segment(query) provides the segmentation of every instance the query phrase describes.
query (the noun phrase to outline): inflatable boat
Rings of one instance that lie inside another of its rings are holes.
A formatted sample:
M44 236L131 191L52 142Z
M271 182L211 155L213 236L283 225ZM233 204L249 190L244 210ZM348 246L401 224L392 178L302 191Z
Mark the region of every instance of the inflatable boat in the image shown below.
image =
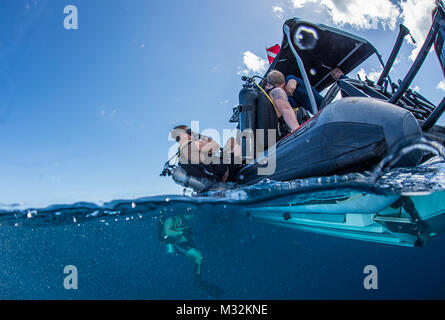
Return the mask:
M432 27L418 56L405 78L397 83L392 82L389 73L403 42L409 32L402 24L396 43L386 64L382 60L381 56L372 44L364 39L334 28L294 18L286 21L283 27L283 38L281 49L268 70L257 85L254 78L243 77L245 81L239 95L239 105L234 109L230 122L236 123L240 133L238 138L242 147L244 165L235 178L236 185L254 184L266 178L277 181L287 181L302 178L364 171L372 168L388 155L393 153L405 143L426 137L443 145L445 141L445 128L435 124L445 109L444 100L437 106L409 87L424 61L429 50L434 45L443 71L445 64L444 42L445 34L444 11L440 0L434 14ZM280 70L285 76L293 75L304 80L311 107L309 111L314 115L294 131L280 137L277 115L265 89L265 78L271 70ZM340 68L346 75L355 69L372 55L376 55L384 68L378 81L374 82L368 79L354 79L346 77L336 81L330 74L331 69ZM224 188L224 184L193 177L182 167L170 167L174 181L199 193L216 188ZM395 166L416 166L428 156L420 152L412 152L399 161ZM311 87L320 92L326 92L321 105L316 105Z
M240 133L238 138L242 147L243 165L236 176L232 185L243 186L258 183L266 178L275 181L289 181L302 178L326 176L372 169L384 159L412 142L426 138L442 147L445 142L445 128L436 124L445 109L444 99L437 105L409 87L433 45L445 76L445 6L438 0L433 15L431 28L417 57L404 78L396 83L392 81L389 74L405 37L409 35L409 30L402 25L392 51L386 63L373 45L364 39L338 29L294 18L284 22L281 49L264 76L243 77L244 83L239 95L239 105L234 109L230 122L236 123ZM328 202L323 205L294 205L288 201L272 205L259 204L256 210L248 209L250 216L273 223L300 229L363 240L404 245L421 245L426 241L420 237L445 231L445 203L439 201L434 215L427 212L416 216L394 216L390 208L400 197L368 196L347 201L353 206L345 206L345 202ZM294 131L284 135L280 131L276 112L270 98L267 94L265 77L271 70L278 70L286 76L293 75L303 80L310 105L309 110L311 117ZM172 175L175 182L202 195L211 190L225 188L227 184L193 177L181 166L172 166L168 164L164 171ZM373 55L376 55L384 70L377 81L344 77L336 80L330 75L333 69L340 68L346 76ZM397 167L416 166L433 156L425 151L414 150L403 155L393 165ZM317 105L311 88L325 94L321 103ZM435 228L425 228L425 220L434 218ZM368 203L365 211L357 210L364 202Z

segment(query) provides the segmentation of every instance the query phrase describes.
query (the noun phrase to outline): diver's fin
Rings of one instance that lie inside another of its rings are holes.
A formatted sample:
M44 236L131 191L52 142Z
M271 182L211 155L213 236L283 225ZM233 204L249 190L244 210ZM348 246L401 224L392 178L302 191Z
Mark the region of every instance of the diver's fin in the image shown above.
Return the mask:
M196 267L194 277L194 282L196 286L202 290L207 292L212 297L216 298L220 297L223 293L223 289L216 285L208 282L202 279L202 262L200 265L196 264Z
M219 298L224 293L223 289L216 285L208 282L198 277L195 280L195 285L202 290L205 291L211 296L215 298Z

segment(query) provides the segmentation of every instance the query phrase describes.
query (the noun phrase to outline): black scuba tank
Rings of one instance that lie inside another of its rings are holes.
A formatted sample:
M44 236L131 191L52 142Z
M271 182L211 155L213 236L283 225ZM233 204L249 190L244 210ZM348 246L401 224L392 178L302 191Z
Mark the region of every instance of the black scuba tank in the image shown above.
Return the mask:
M253 134L249 136L245 134L240 137L241 138L242 156L244 160L254 160L250 158L254 157L254 149L248 150L250 142L250 148L254 148L255 135L255 131L257 128L257 120L258 94L256 90L249 86L244 86L239 95L239 128L242 133L246 133L246 130L251 129ZM248 141L249 138L252 141Z

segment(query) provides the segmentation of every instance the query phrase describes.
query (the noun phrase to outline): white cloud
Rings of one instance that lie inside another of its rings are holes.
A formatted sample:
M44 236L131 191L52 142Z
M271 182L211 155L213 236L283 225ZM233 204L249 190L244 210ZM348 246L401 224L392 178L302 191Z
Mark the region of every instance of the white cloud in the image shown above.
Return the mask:
M301 8L306 4L311 3L315 3L320 1L318 0L291 0L291 1L293 4L294 8Z
M244 74L246 75L252 73L260 74L264 73L267 69L268 68L268 64L267 60L257 56L251 52L247 51L243 53L243 62L245 67L242 71L240 67L238 73L239 75Z
M358 74L362 80L365 80L367 78L372 81L377 81L379 78L382 70L378 71L377 71L374 69L367 73L364 69L365 68L361 68L358 72Z
M341 26L348 24L359 29L377 29L379 22L384 28L388 27L392 30L394 30L400 13L399 9L389 0L373 0L369 1L359 0L290 0L295 8L301 8L307 4L318 4L326 10L336 25Z
M390 0L372 0L368 1L360 0L290 0L294 8L302 8L306 5L316 4L318 9L321 8L329 15L336 26L342 26L348 24L359 29L377 29L379 24L392 30L394 30L400 21L409 28L416 42L415 47L410 56L411 61L415 59L426 37L432 22L431 13L435 5L433 0L401 0L397 6ZM412 43L410 38L407 39Z
M432 18L431 13L434 7L434 1L430 0L405 0L400 3L402 10L402 22L405 26L409 28L413 36L416 41L415 48L412 52L410 57L411 61L415 59L425 39L430 27L432 22ZM411 42L411 40L408 36L409 41Z
M282 18L284 11L284 9L280 6L273 6L273 11L278 18Z
M438 83L436 88L439 90L445 91L445 80L443 80Z

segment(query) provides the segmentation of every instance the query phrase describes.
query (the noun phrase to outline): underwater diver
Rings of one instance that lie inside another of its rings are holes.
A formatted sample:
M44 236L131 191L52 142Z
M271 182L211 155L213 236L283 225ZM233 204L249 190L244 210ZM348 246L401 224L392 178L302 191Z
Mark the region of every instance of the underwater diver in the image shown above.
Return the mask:
M172 138L176 140L179 145L178 154L179 162L180 166L186 170L190 175L199 178L204 178L216 182L228 182L233 180L240 168L242 163L241 148L234 138L229 138L222 150L218 143L211 138L193 132L185 125L175 126L171 133Z
M200 251L196 247L193 240L193 234L189 226L184 222L194 217L190 214L183 214L181 215L172 215L160 220L158 224L158 234L160 242L167 244L167 252L171 254L174 253L179 253L191 259L195 263L194 284L199 288L205 291L210 295L214 297L218 297L222 295L223 291L221 288L202 279L202 263L203 257Z

